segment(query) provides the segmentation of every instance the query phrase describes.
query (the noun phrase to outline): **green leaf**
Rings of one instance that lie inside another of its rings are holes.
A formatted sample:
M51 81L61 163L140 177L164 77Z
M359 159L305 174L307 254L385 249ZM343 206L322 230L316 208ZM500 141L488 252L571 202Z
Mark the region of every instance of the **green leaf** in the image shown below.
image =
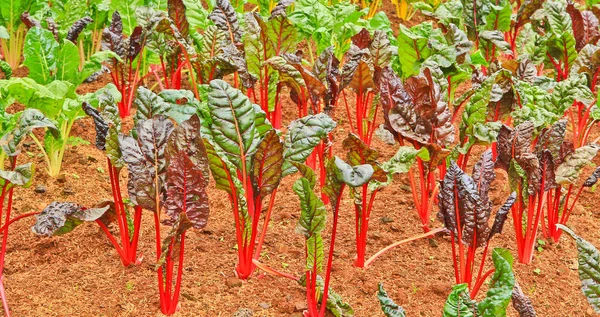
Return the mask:
M229 84L221 80L213 80L210 84L210 90L208 98L208 104L211 114L213 124L211 129L214 145L219 146L227 155L229 160L239 168L247 165L250 155L256 150L257 142L256 138L260 136L256 128L256 109L250 101L247 96L240 91L231 87Z
M197 1L189 0L182 0L187 10L185 11L187 19L190 25L191 29L196 30L205 30L209 25L208 19L209 11L203 7L201 2Z
M335 128L337 124L330 117L323 113L314 115L310 115L293 121L288 128L285 138L284 149L283 177L292 174L297 171L291 162L303 163L311 153L316 146Z
M475 317L473 312L473 308L475 304L470 298L468 288L468 284L461 284L454 286L444 306L443 317Z
M308 179L304 178L299 178L294 184L293 189L300 199L301 215L296 231L301 234L302 234L307 238L313 235L313 234L321 232L325 226L327 214L326 208L320 198L315 193Z
M122 154L121 150L118 136L119 134L118 130L116 126L113 125L109 127L108 134L106 138L105 151L106 155L110 160L112 165L118 168L122 168L125 164L122 158Z
M398 54L402 68L402 77L405 78L419 74L420 66L421 63L432 54L432 50L429 46L429 37L433 31L433 27L431 23L424 23L409 29L401 24L398 37Z
M557 228L561 229L574 239L577 245L578 255L578 269L581 286L582 291L590 304L596 313L600 313L600 254L597 249L593 245L574 233L574 232L565 226L557 223Z
M557 167L555 172L556 178L556 182L561 185L572 184L576 182L585 166L590 165L600 149L600 147L596 145L587 145L576 149L575 151L564 159L564 162Z
M404 309L400 306L395 303L388 295L384 288L382 283L379 283L378 288L377 296L378 298L383 312L386 317L406 317Z
M54 38L54 35L50 31L40 28L34 27L29 30L25 38L25 42L23 52L24 60L24 64L29 70L29 77L41 84L46 84L52 81L57 70L57 62L58 44Z
M12 132L4 135L0 140L0 145L5 153L10 156L15 156L19 154L20 150L19 146L21 142L29 133L38 128L45 128L47 129L56 136L58 136L58 130L54 123L42 114L39 110L27 108L21 113L18 124Z
M480 39L491 42L492 44L496 46L499 50L508 55L513 55L510 44L506 42L504 38L504 34L499 31L495 30L493 31L484 31L479 34Z
M302 163L292 162L291 163L294 167L298 169L298 170L304 179L305 177L309 182L311 188L315 188L317 180L315 172L313 169Z
M314 191L309 181L305 178L300 178L294 184L293 189L300 199L301 213L300 219L296 228L297 232L305 236L307 252L306 266L306 270L311 270L316 267L316 273L321 272L324 259L323 241L320 233L324 228L326 223L327 213L324 204Z
M393 157L381 165L382 169L387 173L387 181L385 182L374 181L369 184L369 189L373 190L387 186L392 182L394 174L401 173L407 173L410 169L418 157L424 161L430 161L429 152L425 146L418 150L410 146L401 146Z
M353 166L349 165L338 157L334 157L334 162L336 166L336 178L351 187L358 187L363 185L370 181L371 177L374 173L374 169L372 165L368 164Z
M143 5L142 0L122 0L118 1L111 1L111 9L119 12L121 16L123 33L127 35L131 35L134 29L137 25L136 14L137 9Z
M486 298L478 304L477 309L480 316L485 317L502 317L506 316L506 311L507 307L510 302L515 282L514 274L512 270L513 258L509 250L497 248L493 250L492 258L494 263L495 271L491 280L491 286L486 294Z
M4 181L9 181L7 182L11 184L9 188L13 186L18 186L26 188L32 185L35 168L33 163L25 163L27 164L17 165L14 171L4 170L0 170L0 179L4 180L3 182L0 182L0 184L4 185Z
M76 45L69 41L65 39L63 43L59 48L56 55L56 63L57 69L56 74L54 77L58 80L66 81L78 85L79 83L79 66L80 58L79 51Z
M502 32L506 32L510 30L511 22L511 16L512 12L511 3L506 0L502 0L498 5L494 4L490 5L490 14L484 17L486 22L485 28L488 30L497 30Z

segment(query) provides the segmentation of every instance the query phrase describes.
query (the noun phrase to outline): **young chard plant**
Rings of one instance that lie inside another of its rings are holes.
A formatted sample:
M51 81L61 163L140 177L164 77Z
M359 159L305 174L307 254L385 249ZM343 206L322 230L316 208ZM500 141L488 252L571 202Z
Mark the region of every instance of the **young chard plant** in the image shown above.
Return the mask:
M350 188L351 194L354 199L355 215L355 230L356 252L355 266L363 268L368 268L373 261L381 255L395 247L410 241L426 236L432 235L441 231L441 229L432 230L426 234L397 242L383 249L368 259L365 259L369 223L376 195L381 190L392 183L392 176L397 173L406 173L418 158L428 161L428 153L426 149L416 150L412 147L406 146L401 147L395 155L388 161L381 164L377 161L379 156L378 152L368 146L355 135L351 133L347 137L343 142L343 146L347 153L347 160L352 167L369 165L374 171L368 181L361 186Z
M501 232L510 210L516 199L516 193L512 193L504 204L497 210L493 225L489 227L489 220L492 213L492 203L489 194L492 183L496 176L494 169L494 163L491 150L486 150L481 158L475 165L471 177L462 171L455 162L451 162L440 187L440 191L438 200L440 209L438 218L444 222L446 229L451 233L452 253L456 284L466 284L472 298L476 297L480 288L493 270L484 273L490 242L495 235ZM483 247L484 249L478 265L476 257L478 249Z
M0 81L0 96L8 105L17 102L24 105L28 108L39 110L58 128L58 132L48 129L41 139L37 133L30 135L42 153L47 166L48 174L52 177L56 177L60 174L64 155L67 146L85 143L81 138L70 136L74 123L85 116L81 106L82 102L87 101L93 104L97 104L97 96L106 91L114 95L113 87L108 86L98 91L84 95L77 95L75 91L76 87L70 83L64 81L56 80L44 85L40 84L29 78L11 78L10 80Z
M182 82L182 74L185 67L190 65L190 54L195 55L195 51L191 45L190 34L190 24L187 19L186 14L186 8L182 0L171 0L167 2L167 13L166 17L162 11L154 11L149 8L147 23L152 23L155 17L160 19L155 32L150 33L146 47L158 56L159 64L150 66L150 70L154 75L161 89L180 89ZM161 77L159 71L163 73Z
M315 180L313 171L307 167L303 172L303 177L295 182L293 189L300 199L301 213L300 218L296 231L305 236L305 252L306 260L305 273L298 282L306 287L308 310L303 313L305 317L325 317L326 309L337 310L337 316L354 316L353 308L341 301L341 297L329 289L332 267L333 257L339 214L339 206L344 189L347 185L356 187L368 182L374 171L371 165L365 165L353 167L345 163L339 158L335 157L327 162L327 183L324 189L332 203L334 215L328 256L326 261L321 231L326 227L327 213L324 202L314 193ZM319 274L325 273L324 281ZM325 270L323 273L323 264L325 264ZM327 299L324 304L323 299Z
M557 223L565 226L581 194L585 188L595 186L597 179L594 172L582 183L580 177L586 166L590 165L600 149L597 144L589 144L576 148L566 139L567 125L567 119L562 119L542 131L537 141L535 150L540 162L541 175L544 188L539 194L545 202L546 212L546 217L541 216L543 234L545 238L550 238L557 244L562 232L556 227Z
M308 309L303 312L303 316L310 317L324 317L328 309L336 316L354 316L354 311L347 303L343 302L342 298L329 287L331 276L335 242L339 215L339 207L345 186L358 187L369 181L374 172L372 165L364 165L352 167L337 157L327 160L327 183L324 189L330 200L334 214L329 251L325 261L325 252L321 232L325 229L327 220L327 211L324 203L315 192L316 180L315 172L304 164L293 162L292 165L300 171L303 176L293 184L293 189L300 199L301 215L295 231L304 236L306 264L304 268L304 273L300 278L274 270L254 259L254 264L261 269L269 273L294 280L306 288L307 303ZM324 273L325 277L320 276Z
M445 158L450 152L445 147L454 141L454 127L451 122L451 115L447 103L443 101L439 85L435 82L429 69L425 68L421 75L408 78L404 84L391 68L384 67L378 83L384 115L386 129L392 133L400 145L411 144L418 150L425 147L428 151L430 159L427 164L421 157L417 157L419 186L412 170L409 171L410 184L414 202L424 231L428 233L431 212L434 204L434 199L437 195L438 187L436 183L435 169L440 168L440 177L444 176Z
M299 40L297 31L285 14L285 10L273 11L270 17L264 18L258 14L246 13L245 18L245 31L243 36L244 42L245 57L249 73L256 78L256 84L248 89L247 94L252 98L253 102L259 104L275 128L281 128L282 122L282 89L284 85L291 87L290 92L296 94L296 100L305 100L309 98L306 84L301 81L301 73L286 63L282 56L286 54L295 53ZM299 118L309 114L305 112L298 116Z
M594 184L593 175L584 184L578 185L578 180L583 170L597 154L599 147L594 144L586 145L576 149L571 142L565 140L567 121L563 119L558 121L534 138L534 124L529 121L520 124L513 129L503 126L500 131L498 139L498 157L497 166L508 171L510 188L517 192L517 201L513 206L512 211L519 253L519 260L523 263L530 263L533 257L533 252L536 241L537 231L541 220L544 236L557 241L560 237L560 230L556 230L556 224L565 224L569 217L583 189ZM544 206L545 208L547 225L544 225ZM572 197L576 190L576 196Z
M199 118L195 115L175 127L172 121L163 115L157 115L143 121L139 121L132 136L119 135L118 139L123 160L127 166L129 173L129 198L134 204L154 213L156 238L157 270L161 312L167 315L173 315L178 309L183 270L184 249L186 233L190 228L201 229L206 226L209 212L208 197L206 191L209 177L207 153L200 133L201 127ZM171 227L169 233L161 239L161 210L166 212L167 218L163 222Z
M210 84L207 99L210 116L202 123L207 125L206 133L203 132L210 162L210 167L218 188L227 192L231 201L235 220L238 258L236 269L237 276L242 279L248 279L256 267L251 260L259 258L269 222L278 186L282 178L295 172L292 162L300 163L304 162L313 149L335 126L335 122L324 114L310 115L292 122L282 143L278 133L272 126L259 106L251 103L248 97L222 80L213 80ZM265 213L262 229L258 231L264 199L270 200Z
M140 26L135 27L129 37L126 37L123 30L124 25L119 11L114 11L110 26L103 30L102 39L102 47L103 51L111 51L114 53L110 63L110 70L113 83L121 94L122 98L119 103L119 113L122 119L130 115L133 102L137 88L141 81L141 63L143 59L142 53L145 46L148 35L153 31L154 23L150 23L144 28ZM158 23L158 19L155 21L150 21Z
M117 238L113 236L103 222L98 223L109 239L117 251L121 259L122 264L127 267L142 262L137 257L137 249L141 225L142 209L139 205L134 206L134 212L131 211L131 206L125 203L123 199L121 190L120 173L124 165L121 155L120 145L118 136L121 129L121 120L118 112L117 103L111 94L105 93L98 97L98 110L85 101L82 106L83 111L94 120L96 132L96 139L95 146L101 151L105 152L107 159L107 168L111 184L113 220L117 221L119 229L119 237L121 242L117 244Z
M11 224L21 219L37 214L38 213L26 213L12 218L14 189L18 187L29 187L33 181L34 167L32 163L17 165L17 158L21 151L20 144L34 129L45 128L56 133L57 131L56 126L39 111L34 109L26 109L21 113L10 116L3 114L7 117L0 117L0 126L7 129L0 131L0 223L0 231L2 235L2 242L0 252L0 295L6 316L10 316L8 304L3 284L3 276L9 229ZM8 160L9 164L7 169L4 168L5 160Z
M0 50L4 59L10 66L13 70L19 68L21 61L21 57L23 53L23 47L27 30L25 23L22 22L21 15L24 12L28 12L35 3L31 1L13 0L8 0L0 2Z
M494 264L493 274L490 283L490 287L484 299L479 302L476 302L473 295L469 293L469 288L467 284L459 284L454 287L445 304L442 317L505 317L507 308L511 300L515 283L515 278L512 267L513 263L513 258L509 251L505 249L497 248L493 250L492 257Z
M511 190L517 193L516 201L512 208L512 216L515 229L518 249L518 256L521 263L530 263L533 258L533 252L540 218L542 214L543 196L537 195L547 187L545 173L541 174L540 159L533 153L532 144L533 140L534 126L530 120L520 124L513 129L504 125L499 132L498 141L498 158L496 162L496 166L507 171Z
M351 109L344 94L347 119L349 121L352 133L356 134L363 142L370 146L374 132L376 128L376 120L380 104L378 100L379 98L375 84L375 75L382 69L390 64L392 57L392 48L387 34L382 31L374 31L372 38L368 30L363 28L361 32L356 35L352 38L353 44L345 55L345 62L342 69L342 81L340 89L347 88L355 93L356 105Z

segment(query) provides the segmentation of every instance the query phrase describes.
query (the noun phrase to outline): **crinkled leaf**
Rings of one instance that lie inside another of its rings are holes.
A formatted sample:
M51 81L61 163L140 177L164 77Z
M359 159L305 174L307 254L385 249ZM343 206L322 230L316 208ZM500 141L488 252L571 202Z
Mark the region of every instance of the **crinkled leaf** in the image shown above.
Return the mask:
M475 317L473 310L475 304L470 298L468 288L468 284L461 284L454 286L444 306L443 317Z
M557 224L557 228L561 229L574 239L576 243L578 252L578 270L583 292L589 303L595 311L596 313L600 313L600 254L597 249L593 245L574 233L572 230L561 224Z
M377 296L380 303L381 308L384 313L385 317L406 317L404 309L393 301L388 295L384 288L382 283L378 283L378 289Z
M38 235L43 235L47 236L60 235L70 232L77 226L86 221L94 221L100 219L109 208L109 206L105 206L104 208L85 208L75 203L65 202L53 202L45 208L40 214L36 216L36 224L32 227L32 231Z
M184 213L195 229L201 229L205 227L207 223L209 215L209 201L206 189L208 182L205 171L209 168L205 159L199 164L193 161L185 150L180 150L178 153L168 152L167 159L169 163L166 174L167 176L167 196L165 204L166 208L166 213L170 217L169 224L175 224Z
M82 107L85 113L93 119L95 127L96 135L96 140L95 144L98 149L102 151L106 150L106 140L108 133L109 127L107 123L106 123L98 110L94 108L87 102L83 102Z
M47 128L54 136L58 136L58 130L54 123L45 116L39 110L35 109L27 108L21 114L16 128L10 133L5 134L0 140L0 145L5 153L10 156L17 156L20 152L19 145L26 136L35 129L40 128Z
M27 163L20 165L16 166L14 170L0 170L0 177L3 181L0 184L5 185L6 180L11 185L7 187L17 186L24 187L24 188L28 187L32 184L33 180L33 176L35 171L34 163Z
M288 128L285 138L284 147L284 153L283 176L289 175L297 171L290 162L294 162L303 163L313 150L337 125L330 117L323 113L314 115L310 115L293 121Z
M524 294L518 282L515 281L512 297L512 304L513 308L517 311L520 317L536 317L536 313L531 301L529 297Z
M147 210L155 212L159 212L163 202L165 192L164 188L166 168L167 164L165 157L165 150L169 136L174 128L173 123L164 116L157 116L152 119L139 122L136 128L137 136L137 140L129 136L119 136L119 142L123 160L127 165L129 173L129 180L128 187L130 199L136 204Z
M212 20L217 27L228 35L228 37L232 44L237 45L242 42L242 31L239 25L235 11L231 4L229 0L217 0L214 7L212 13L207 17Z
M576 149L573 153L566 157L563 163L556 168L556 182L561 185L572 184L576 182L585 166L589 165L598 152L600 147L596 145L587 145Z

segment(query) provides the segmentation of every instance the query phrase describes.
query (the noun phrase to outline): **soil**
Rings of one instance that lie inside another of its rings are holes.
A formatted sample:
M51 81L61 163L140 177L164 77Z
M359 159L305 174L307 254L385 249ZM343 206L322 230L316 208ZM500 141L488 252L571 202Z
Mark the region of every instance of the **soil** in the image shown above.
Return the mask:
M122 268L116 252L96 224L84 224L68 235L48 238L36 237L30 230L33 219L23 220L11 226L4 282L12 316L160 316L156 276L154 268L155 247L152 214L145 213L138 251L145 257L141 266ZM189 232L186 245L185 269L182 287L181 310L174 316L232 316L242 308L249 308L257 316L300 316L305 300L304 288L290 280L257 273L247 281L236 280L233 272L236 261L235 236L231 207L225 193L215 189L212 183L209 189L211 217L205 230ZM354 214L351 199L346 196L342 201L339 232L333 268L332 288L354 307L356 316L383 316L375 295L378 283L383 282L390 296L412 316L439 316L454 281L450 243L447 237L436 237L431 240L419 240L402 246L380 257L368 271L354 267ZM63 166L66 182L62 183L47 176L44 162L33 145L30 149L31 157L24 155L22 161L32 160L39 167L32 188L15 190L14 215L41 210L52 201L72 201L88 206L111 197L109 179L106 171L104 155L93 147L95 134L92 121L87 118L75 123L73 134L92 143L70 148L65 155ZM595 315L580 290L574 242L563 237L558 245L546 243L530 265L514 264L515 274L525 293L531 298L539 317L590 316ZM285 272L301 274L304 261L302 236L293 233L299 216L299 201L291 189L295 177L288 177L280 186L261 261L272 267ZM394 242L422 233L419 219L415 210L406 176L400 175L391 186L379 193L374 208L368 239L368 255ZM600 245L600 210L592 207L599 195L585 190L569 222L570 226L593 244ZM493 247L504 247L516 253L512 219L508 219L503 234L493 239ZM500 173L494 184L494 204L499 207L509 191L506 177ZM340 111L334 115L340 124L333 134L338 154L341 141L348 132L348 125ZM374 137L374 148L380 151L384 159L393 155L395 149ZM79 93L93 91L109 81L105 77L100 83L84 84ZM288 99L284 124L295 117L295 108ZM45 185L46 193L35 193L35 185ZM431 228L441 227L439 221L432 219ZM511 306L508 316L518 316ZM329 241L329 231L324 232L325 243Z

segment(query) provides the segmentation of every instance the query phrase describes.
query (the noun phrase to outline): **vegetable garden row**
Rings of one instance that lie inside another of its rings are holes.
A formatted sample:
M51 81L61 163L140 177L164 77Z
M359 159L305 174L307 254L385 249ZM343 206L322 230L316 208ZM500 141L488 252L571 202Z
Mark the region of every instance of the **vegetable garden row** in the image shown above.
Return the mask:
M444 306L442 316L505 316L510 302L521 317L535 316L535 306L520 288L513 270L513 260L529 265L541 238L558 245L563 231L576 240L582 292L596 312L600 313L600 253L567 226L582 193L595 190L600 171L594 162L600 148L598 90L600 67L600 9L591 0L581 4L555 0L496 0L395 3L398 15L407 20L416 10L426 21L409 26L393 27L378 1L358 3L320 0L231 2L225 0L203 3L190 0L147 1L139 0L44 1L8 0L0 2L0 67L4 75L0 82L0 235L0 291L5 315L9 316L10 293L4 291L3 277L11 224L35 215L32 231L39 236L64 235L86 222L95 222L111 243L124 267L140 266L143 258L138 249L144 217L153 218L156 249L144 259L155 264L160 311L169 316L186 307L180 305L186 253L186 233L204 229L209 221L209 184L228 195L237 245L236 277L247 281L259 271L299 283L306 291L305 317L354 316L353 308L334 289L332 278L337 235L339 218L353 213L340 203L349 198L354 206L355 270L367 269L386 252L416 240L447 234L439 249L451 254L455 285ZM39 212L13 213L13 198L33 183L35 166L21 148L27 142L38 148L45 162L36 172L59 178L66 149L87 143L70 133L78 119L92 118L96 133L95 147L105 154L112 199L89 207L76 202L53 202ZM304 238L305 266L299 275L265 265L263 253L280 185L289 176L300 206L295 232ZM378 193L398 184L401 174L405 174L423 234L400 239L381 251L367 249L370 223ZM376 291L384 316L406 316L380 284ZM516 253L494 246L494 237L501 235L506 221L514 228ZM80 94L82 84L110 77L110 83L96 91ZM372 144L377 137L397 154L386 160ZM509 186L510 194L498 200L491 196L493 186ZM348 134L337 141L332 132L343 127ZM494 182L501 172L509 184Z

